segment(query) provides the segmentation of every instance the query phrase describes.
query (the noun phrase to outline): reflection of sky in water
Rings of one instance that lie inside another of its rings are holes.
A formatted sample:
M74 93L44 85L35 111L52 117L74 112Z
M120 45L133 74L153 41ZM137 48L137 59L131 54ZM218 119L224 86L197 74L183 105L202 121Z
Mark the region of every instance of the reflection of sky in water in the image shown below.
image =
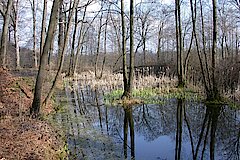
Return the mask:
M162 136L158 138L153 141L149 142L145 141L143 136L137 136L135 137L136 149L136 159L139 160L158 160L156 159L163 160L171 160L175 159L175 141L172 140L171 137L167 136ZM183 141L182 155L181 157L186 160L189 159L191 159L191 151L190 144L188 143L184 143Z
M174 159L174 151L175 145L168 136L162 136L155 140L151 142L147 142L145 141L143 136L139 136L141 137L136 137L136 159L142 160L151 159Z

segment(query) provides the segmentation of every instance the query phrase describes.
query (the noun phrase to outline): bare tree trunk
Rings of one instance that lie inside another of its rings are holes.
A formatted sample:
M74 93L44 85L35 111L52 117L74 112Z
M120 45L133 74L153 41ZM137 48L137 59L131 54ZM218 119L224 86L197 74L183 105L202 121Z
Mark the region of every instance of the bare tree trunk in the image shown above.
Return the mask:
M35 0L32 0L32 2L30 2L32 11L33 21L33 52L34 64L35 69L36 67L37 69L38 65L37 59L38 61L36 50L36 5Z
M78 24L78 15L77 17L78 13L76 9L75 14L75 21L73 34L73 38L72 42L71 51L69 65L68 76L73 77L74 73L73 74L74 63L74 59L75 55L74 57L75 51L75 47L76 35Z
M95 70L95 78L99 78L97 74L98 62L99 57L100 43L101 39L102 25L103 27L102 20L102 15L101 13L100 20L99 28L98 32L97 45L97 49L95 57L94 72Z
M217 86L215 74L216 70L215 72L216 64L215 59L217 51L217 7L216 0L212 0L213 10L213 34L212 51L212 88L213 86L212 91L212 99L218 99L216 100L220 99L220 96Z
M178 74L178 87L184 87L185 84L184 79L183 70L182 53L182 40L181 23L181 17L180 2L179 0L175 0L175 15L176 31L176 39L177 43L176 41L177 48L176 46L177 50L177 66L178 70L177 68Z
M193 39L194 35L193 37L193 31L192 33L191 38L189 46L186 57L185 56L183 71L184 69L183 73L184 71L184 75L187 75L188 68L188 64L191 51L192 43L193 43Z
M163 26L163 21L159 27L158 34L158 43L157 47L158 45L157 52L157 62L160 63L160 59L161 47L161 43L162 37L161 37Z
M62 3L62 0L54 0L52 8L51 15L48 28L46 40L44 44L43 51L42 56L41 54L39 69L36 81L35 88L34 97L33 101L32 106L30 109L30 113L32 116L33 117L38 117L39 115L40 110L41 106L42 88L43 87L44 77L46 77L46 72L47 58L51 43L53 41L54 33L55 30L57 25L58 16L58 12L60 3Z
M127 84L126 83L126 88L124 88L124 92L122 98L130 98L132 93L134 77L134 11L133 0L130 0L130 61L129 72Z
M73 76L76 72L77 66L78 64L79 54L82 50L83 49L82 44L85 34L83 34L84 24L83 22L85 21L86 12L87 8L87 4L84 9L84 11L81 23L80 31L78 41L77 47L77 51L74 59L73 66ZM89 4L89 1L88 2Z
M209 94L209 89L206 81L206 77L204 72L204 68L202 60L200 53L198 40L196 32L196 0L195 3L195 7L193 7L193 3L192 0L190 0L190 3L192 18L193 34L195 39L195 43L196 47L199 60L201 69L202 77L203 75L203 81L207 94Z
M142 23L142 34L141 32L142 37L143 49L143 56L144 56L143 60L143 64L146 65L146 37L145 33L146 35L145 30L145 26L146 28L145 23L145 19Z
M235 51L236 49L235 54L237 57L238 53L238 33L236 28L235 37Z
M224 53L224 36L225 38L224 34L224 32L221 38L221 49L222 59L224 59L225 58Z
M128 86L127 71L126 53L126 37L125 33L126 35L125 31L126 33L125 28L125 21L124 17L125 19L124 6L124 0L121 0L121 15L122 31L122 53L123 57L122 55L123 59L123 74L124 92L122 97L123 99L125 95L126 97L126 91Z
M13 2L13 0L8 0L7 7L7 9L4 16L4 21L2 31L1 41L0 56L0 66L5 68L6 66L6 57L7 47L8 39L7 41L8 35L8 27L10 19L10 14Z
M61 74L64 60L64 55L67 49L67 45L68 45L70 30L71 32L72 22L73 16L75 11L77 11L77 7L79 3L79 0L74 0L73 8L72 9L70 13L67 26L66 31L64 38L64 43L61 54L60 59L61 57L60 62L57 73L55 77L51 88L48 94L43 103L43 105L46 105L48 101L51 97L53 93L55 87L58 81Z
M114 29L114 30L116 34L117 45L118 49L117 50L119 54L121 51L121 47L120 36L119 36L117 27L112 16L112 14L110 14L110 16Z
M102 67L100 75L99 79L100 78L101 79L103 75L104 68L106 60L107 48L107 30L109 18L110 8L110 6L109 6L107 15L105 23L104 39L104 55L103 60Z
M66 17L63 12L64 12L64 7L62 3L60 6L59 15L58 36L58 55L57 66L61 65L60 64L60 60L61 58L60 56L62 52L64 43L64 39L65 27L66 29L65 25L66 21L65 17Z
M17 0L15 1L14 10L14 39L15 43L16 59L16 69L17 69L21 68L20 63L20 57L19 48L19 44L18 25L19 20L18 17L18 13L19 1Z
M47 11L47 0L44 0L44 6L43 10L42 23L41 37L40 48L40 56L42 54L44 43L46 35L46 25Z
M202 27L201 25L202 31L201 30L202 34L202 38L203 48L203 52L205 60L206 76L207 76L208 88L211 89L211 84L210 77L209 68L207 56L206 49L205 33L205 28L203 16L202 4L202 0L200 0L200 7L201 19Z
M134 0L130 0L130 65L128 84L127 96L130 97L131 97L133 87L134 75L134 56L135 58L134 51Z
M47 65L49 70L51 70L51 66L52 68L51 63L51 58L53 53L54 47L54 40L53 40L50 46L50 49L48 55L48 65ZM52 39L55 39L56 34L54 34L54 38ZM55 31L55 33L56 33L56 32Z

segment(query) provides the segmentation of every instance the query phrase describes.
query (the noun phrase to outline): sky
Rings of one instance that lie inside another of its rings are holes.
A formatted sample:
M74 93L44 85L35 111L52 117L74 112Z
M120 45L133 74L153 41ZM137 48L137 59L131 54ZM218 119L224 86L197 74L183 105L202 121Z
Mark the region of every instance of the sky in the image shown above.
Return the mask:
M99 3L94 2L91 6L88 7L87 11L96 11L100 9L100 7ZM165 4L173 4L174 2L174 0L163 0L161 1ZM124 0L127 2L125 2L126 8L130 7L128 6L129 4L129 0L128 1ZM143 0L135 0L134 3L137 4L141 2ZM119 1L119 5L120 7L120 3ZM148 1L151 2L150 0Z

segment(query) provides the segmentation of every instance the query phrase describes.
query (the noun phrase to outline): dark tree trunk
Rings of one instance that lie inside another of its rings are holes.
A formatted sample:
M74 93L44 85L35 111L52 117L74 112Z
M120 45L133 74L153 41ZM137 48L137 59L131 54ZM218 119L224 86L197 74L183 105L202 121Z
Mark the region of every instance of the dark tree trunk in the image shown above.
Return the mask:
M215 60L217 51L217 7L216 0L212 0L213 8L213 34L212 51L212 68L211 66L212 70L212 93L210 99L214 99L219 100L220 98L220 96L217 86L215 74L216 70L216 64Z
M121 0L121 17L122 21L121 19L122 25L122 53L123 57L122 55L123 59L123 79L124 87L123 85L124 91L122 98L126 95L126 92L128 87L127 72L126 51L126 37L125 33L126 35L125 30L125 18L124 14L125 16L124 9L124 0Z
M124 88L124 92L122 98L126 97L129 98L131 97L133 87L134 75L134 56L135 58L134 53L134 11L133 0L130 0L130 61L129 72L127 84L126 83L126 88Z
M128 84L127 95L131 97L133 87L134 75L134 56L135 58L134 53L134 7L133 2L134 4L133 0L130 0L130 65Z
M177 56L177 65L178 81L178 87L184 87L185 85L184 77L183 72L182 54L182 39L181 22L181 16L180 12L181 14L180 5L180 0L175 0L175 16L176 32L176 40Z

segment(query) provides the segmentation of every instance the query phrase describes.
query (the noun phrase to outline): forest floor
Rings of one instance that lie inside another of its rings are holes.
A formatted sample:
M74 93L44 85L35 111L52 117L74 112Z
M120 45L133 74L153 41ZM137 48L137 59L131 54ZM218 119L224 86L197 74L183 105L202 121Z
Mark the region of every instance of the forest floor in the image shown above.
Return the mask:
M48 122L29 118L29 110L33 97L33 78L24 78L19 75L12 75L7 71L0 68L0 160L12 160L25 159L38 160L59 159L64 154L63 147L64 143L62 138L56 131ZM53 110L51 105L47 108L45 108L43 112L47 114ZM32 84L27 82L32 80Z

